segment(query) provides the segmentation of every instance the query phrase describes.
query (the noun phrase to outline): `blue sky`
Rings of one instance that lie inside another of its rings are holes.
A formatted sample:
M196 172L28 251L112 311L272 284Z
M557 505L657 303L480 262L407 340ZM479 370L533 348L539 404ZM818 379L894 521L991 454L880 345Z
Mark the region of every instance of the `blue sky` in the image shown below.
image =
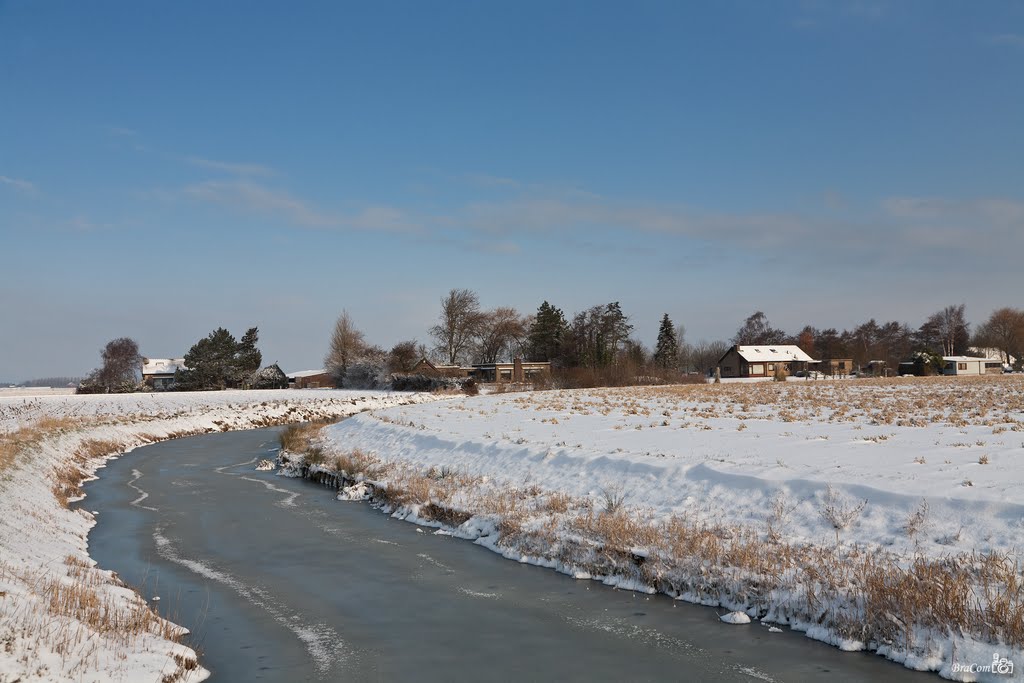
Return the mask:
M1024 304L1024 2L566 2L240 3L0 2L0 381L85 372L99 363L98 351L111 337L133 336L150 357L176 356L220 324L238 333L258 324L265 358L291 370L320 366L334 318L344 308L376 344L426 338L441 296L452 287L474 288L485 307L512 305L531 313L545 298L567 312L619 299L643 342L652 343L662 312L687 326L689 339L726 339L756 309L784 329L852 325L871 317L917 324L946 303L964 303L975 324L999 306Z

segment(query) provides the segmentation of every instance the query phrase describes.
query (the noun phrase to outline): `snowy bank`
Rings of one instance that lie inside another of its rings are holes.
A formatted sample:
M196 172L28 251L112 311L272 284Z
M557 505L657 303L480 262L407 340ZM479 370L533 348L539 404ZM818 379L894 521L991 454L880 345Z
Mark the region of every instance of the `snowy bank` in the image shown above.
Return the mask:
M138 446L173 437L348 416L365 410L433 400L430 395L372 392L318 391L236 391L189 393L68 396L0 397L0 681L57 680L125 681L148 680L202 680L208 676L192 650L177 642L186 631L164 619L111 572L99 569L87 554L87 533L96 520L86 509L70 510L61 502L78 500L80 479L91 476L109 458Z
M324 430L325 460L306 471L346 471L340 498L373 497L402 516L438 525L511 557L628 587L641 587L783 623L843 649L872 649L906 665L962 680L986 676L957 669L964 661L985 665L995 652L1021 662L1020 554L1024 541L1024 382L1016 376L911 380L744 384L495 395L374 412Z

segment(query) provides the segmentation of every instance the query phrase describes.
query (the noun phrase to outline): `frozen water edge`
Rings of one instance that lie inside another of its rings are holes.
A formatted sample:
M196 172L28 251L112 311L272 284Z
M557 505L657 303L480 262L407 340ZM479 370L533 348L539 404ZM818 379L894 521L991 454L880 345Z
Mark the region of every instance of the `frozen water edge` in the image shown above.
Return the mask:
M890 553L892 557L940 559L959 552L1017 553L1024 544L1023 468L1016 465L1024 423L1018 384L996 378L976 383L935 382L880 385L846 383L841 390L823 383L812 391L850 395L825 408L779 418L770 407L727 409L712 397L670 402L654 393L625 391L626 400L616 400L614 390L570 391L486 396L361 416L326 430L326 440L338 452L359 449L390 463L425 471L465 473L489 482L494 488L535 486L601 503L609 491L620 493L649 519L656 520L687 513L723 523L763 527L777 496L788 510L781 531L785 541L830 547L836 545L838 534L822 512L830 504L851 510L866 499L864 513L841 531L841 546ZM769 618L843 650L873 650L912 669L935 671L957 681L971 677L952 669L952 661L990 663L994 650L1024 662L1020 650L966 636L930 631L919 634L927 646L906 652L892 646L848 638L785 610L787 595L773 597L780 609L749 611L749 615ZM473 541L512 559L629 589L655 590L624 576L592 576L586 568L560 565L555 547L526 553L513 545L498 545L498 533L478 516L447 532ZM994 401L993 408L970 415L943 408L963 392L977 404ZM682 593L677 598L747 612L749 605L703 594ZM430 527L440 526L411 507L389 510L395 516ZM921 533L909 533L906 527L924 502L927 512ZM369 492L361 485L338 492L341 499L365 499ZM912 409L893 418L879 412L902 402ZM860 407L857 414L842 416L843 401ZM766 391L801 392L808 387L766 387ZM915 400L926 406L919 414L912 411ZM989 457L1001 467L986 466Z
M0 397L0 434L5 438L45 417L63 420L51 433L17 453L16 460L0 473L0 643L0 680L58 681L70 678L103 681L155 680L166 676L189 681L203 680L210 674L195 662L195 652L175 641L188 631L165 622L161 634L144 630L127 641L97 630L81 613L52 615L45 586L75 587L84 580L102 602L125 613L147 608L140 596L120 583L114 573L98 569L88 555L87 536L96 519L88 510L63 508L54 497L52 471L78 461L86 478L93 477L105 460L149 443L178 436L348 416L364 410L434 400L430 395L381 392L320 391L228 391L178 394ZM82 446L95 441L108 442L116 452L82 461L75 455ZM319 648L319 635L305 631L297 636ZM131 482L139 489L136 504L144 508L145 492L137 478ZM57 641L52 633L70 634Z

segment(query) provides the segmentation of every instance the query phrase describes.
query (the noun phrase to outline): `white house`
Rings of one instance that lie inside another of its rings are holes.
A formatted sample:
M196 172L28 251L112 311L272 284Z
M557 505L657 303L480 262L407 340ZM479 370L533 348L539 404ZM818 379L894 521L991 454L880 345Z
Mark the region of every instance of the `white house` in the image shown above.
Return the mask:
M160 359L143 358L142 371L142 378L145 385L155 390L166 390L174 381L175 374L178 369L186 369L184 358Z
M983 375L991 373L1002 373L1002 362L995 360L991 360L984 358L964 356L944 356L942 361L946 362L941 374L948 375Z
M800 369L807 370L806 365L817 362L795 345L735 345L723 355L718 364L723 378L746 377L772 377L780 370L788 375Z
M1003 351L997 348L987 347L983 348L977 347L971 347L967 351L974 355L983 357L990 361L997 361L1002 364L1006 363L1007 355L1009 358L1008 364L1012 366L1017 363L1017 358L1009 354L1004 354Z

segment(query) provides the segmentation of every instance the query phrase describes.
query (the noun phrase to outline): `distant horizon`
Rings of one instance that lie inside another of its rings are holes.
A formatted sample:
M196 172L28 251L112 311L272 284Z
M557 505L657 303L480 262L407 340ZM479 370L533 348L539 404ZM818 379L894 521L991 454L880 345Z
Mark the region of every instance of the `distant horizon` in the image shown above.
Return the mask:
M405 0L359 7L334 3L141 5L129 2L48 4L17 1L0 3L0 127L9 132L0 160L0 317L0 377L32 377L85 373L99 364L99 349L113 337L132 336L151 357L180 356L212 329L259 327L265 361L293 370L319 367L336 317L345 308L371 341L386 348L410 337L425 343L442 297L451 287L474 289L484 309L510 305L530 315L544 299L567 313L618 300L644 343L651 347L663 312L686 327L688 340L727 340L753 311L764 311L775 326L794 332L807 324L842 329L870 319L898 320L914 327L945 305L964 303L974 326L1000 306L1024 306L1024 88L1024 5L1013 2L945 4L872 0L688 3L537 2L427 4Z

